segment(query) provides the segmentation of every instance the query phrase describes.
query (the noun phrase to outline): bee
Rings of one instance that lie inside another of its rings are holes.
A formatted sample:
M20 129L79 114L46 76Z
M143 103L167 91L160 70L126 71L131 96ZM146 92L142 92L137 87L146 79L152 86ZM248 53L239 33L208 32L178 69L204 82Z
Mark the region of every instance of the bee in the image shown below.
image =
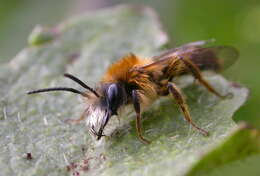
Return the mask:
M118 111L123 107L127 105L132 105L136 115L136 128L139 139L146 144L151 142L142 136L141 119L141 114L143 110L160 97L171 94L179 106L187 122L193 127L204 135L209 135L209 132L199 127L194 123L190 114L189 109L182 92L175 83L173 79L185 74L190 74L203 86L210 92L216 96L224 99L228 94L224 95L220 94L203 76L201 71L206 70L220 71L232 65L238 59L238 51L234 48L230 46L216 46L206 47L207 41L197 41L180 46L180 47L171 49L151 58L142 58L132 53L123 57L108 68L96 88L92 88L73 75L66 73L64 76L76 82L87 90L84 92L72 88L62 87L47 88L26 92L32 94L54 91L67 91L79 94L84 97L86 103L84 111L79 119L70 120L68 121L77 123L85 119L87 125L90 133L95 136L98 141L103 136L105 136L103 132L107 124L112 116L118 116Z

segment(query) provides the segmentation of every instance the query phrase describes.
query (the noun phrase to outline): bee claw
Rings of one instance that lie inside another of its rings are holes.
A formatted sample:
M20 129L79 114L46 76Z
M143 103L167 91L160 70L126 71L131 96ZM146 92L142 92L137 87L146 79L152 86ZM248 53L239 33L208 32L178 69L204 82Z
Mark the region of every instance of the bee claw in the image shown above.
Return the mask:
M151 141L148 140L142 137L139 137L140 140L145 144L151 144Z
M199 131L205 136L207 137L211 134L209 132L202 129Z
M231 92L227 93L227 94L223 96L223 99L232 99L234 96L235 95Z

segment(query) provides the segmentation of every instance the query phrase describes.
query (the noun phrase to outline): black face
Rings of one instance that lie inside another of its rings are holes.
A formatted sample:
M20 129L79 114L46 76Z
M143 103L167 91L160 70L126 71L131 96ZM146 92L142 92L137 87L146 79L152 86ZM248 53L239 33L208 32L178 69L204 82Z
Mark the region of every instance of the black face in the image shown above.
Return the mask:
M104 117L102 121L102 123L97 135L99 137L97 138L98 140L103 136L102 132L103 133L104 128L112 115L118 115L117 111L119 107L125 103L127 98L126 97L126 92L123 86L117 83L112 83L105 87L105 98L104 102L106 110L105 116Z

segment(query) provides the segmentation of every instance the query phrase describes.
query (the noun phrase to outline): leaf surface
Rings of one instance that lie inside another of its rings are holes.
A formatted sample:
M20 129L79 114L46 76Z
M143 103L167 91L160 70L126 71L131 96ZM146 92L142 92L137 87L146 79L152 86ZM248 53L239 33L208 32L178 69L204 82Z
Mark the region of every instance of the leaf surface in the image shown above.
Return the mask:
M145 57L150 57L159 52L161 47L167 42L167 37L163 31L154 12L146 7L124 5L72 18L51 29L38 30L30 36L30 44L15 57L10 63L0 66L0 106L2 110L0 117L0 144L1 148L0 161L1 174L6 175L36 176L55 175L70 175L79 173L85 175L184 175L191 166L200 160L201 156L221 142L237 126L231 118L234 113L245 101L248 95L248 90L240 86L236 86L218 75L205 73L206 78L222 93L231 92L235 95L231 99L221 100L209 93L202 87L193 83L192 78L188 76L177 80L186 95L194 122L210 132L211 136L205 137L194 130L183 120L183 116L171 97L163 98L154 103L150 109L143 114L143 130L146 137L153 141L151 145L145 145L137 139L134 124L134 115L131 111L120 118L120 124L116 118L111 119L108 130L112 129L112 136L99 142L92 139L87 132L84 123L77 125L66 124L65 120L71 118L77 118L84 109L84 103L73 94L67 93L53 93L30 96L25 95L26 91L34 89L57 86L67 86L81 89L76 84L62 77L63 73L68 72L79 77L90 85L95 86L107 67L112 63L130 52ZM33 155L31 160L26 157L27 153Z

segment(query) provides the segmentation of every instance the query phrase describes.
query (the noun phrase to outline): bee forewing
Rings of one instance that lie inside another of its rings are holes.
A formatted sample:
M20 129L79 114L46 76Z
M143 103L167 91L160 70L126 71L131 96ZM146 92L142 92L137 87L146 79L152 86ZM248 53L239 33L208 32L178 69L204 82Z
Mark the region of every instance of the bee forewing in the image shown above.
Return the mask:
M229 46L216 46L204 48L198 46L203 44L202 40L201 42L196 43L192 44L188 44L178 48L175 48L164 53L159 56L152 57L157 61L153 63L153 65L161 63L166 61L175 57L184 57L187 59L189 59L195 64L202 70L209 69L211 69L219 71L227 69L230 66L235 63L235 62L238 58L239 54L237 50L233 47Z
M209 48L211 50L216 54L218 61L221 67L221 70L225 70L226 69L235 63L239 56L239 53L237 49L233 47L229 46L219 46L215 47Z
M177 51L181 52L179 51L186 51L192 49L193 49L204 46L210 43L212 43L216 40L214 39L210 39L208 40L203 40L192 42L179 46L180 47L170 49L166 51L159 55L152 57L152 59L157 60L158 60L170 57L171 55L175 55L173 54Z
M239 54L237 50L233 47L229 46L215 46L213 47L203 48L189 49L185 51L180 51L177 55L188 58L189 59L194 63L201 69L203 70L208 69L213 69L219 71L224 70L231 66L238 58Z

